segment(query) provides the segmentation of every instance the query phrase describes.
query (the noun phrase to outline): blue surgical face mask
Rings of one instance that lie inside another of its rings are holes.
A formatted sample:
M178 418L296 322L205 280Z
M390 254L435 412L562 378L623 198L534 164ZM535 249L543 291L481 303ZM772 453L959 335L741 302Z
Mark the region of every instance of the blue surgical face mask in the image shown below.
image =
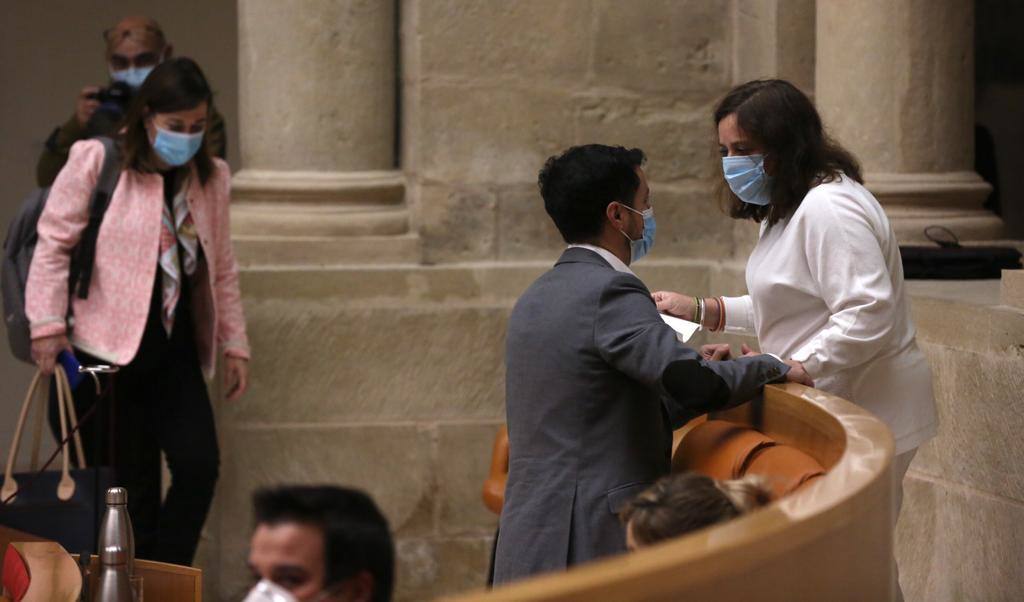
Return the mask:
M746 203L762 206L768 205L771 201L771 191L772 177L767 175L764 168L764 155L754 154L755 155L723 157L722 161L724 177L730 188L740 200Z
M623 207L630 211L642 215L644 226L641 238L636 240L631 239L625 231L619 230L630 242L631 259L630 263L637 261L648 254L654 245L655 239L656 225L653 208L648 208L642 212L622 204Z
M115 81L124 83L136 90L141 87L148 75L152 72L156 65L144 67L136 67L120 70L110 70L110 76Z
M203 141L204 132L189 134L173 132L157 127L156 128L157 133L152 145L154 150L165 163L175 167L183 165L192 159L201 146Z

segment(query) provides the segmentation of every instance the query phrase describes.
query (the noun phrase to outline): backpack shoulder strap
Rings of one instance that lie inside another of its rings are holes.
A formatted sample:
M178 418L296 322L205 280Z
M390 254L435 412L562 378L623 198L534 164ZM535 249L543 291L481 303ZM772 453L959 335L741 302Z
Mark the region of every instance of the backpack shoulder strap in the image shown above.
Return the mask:
M98 137L104 148L104 160L90 204L88 223L82 234L77 252L77 261L72 276L71 286L72 290L77 286L77 295L84 300L88 296L99 229L121 172L121 162L119 149L116 141L109 137Z

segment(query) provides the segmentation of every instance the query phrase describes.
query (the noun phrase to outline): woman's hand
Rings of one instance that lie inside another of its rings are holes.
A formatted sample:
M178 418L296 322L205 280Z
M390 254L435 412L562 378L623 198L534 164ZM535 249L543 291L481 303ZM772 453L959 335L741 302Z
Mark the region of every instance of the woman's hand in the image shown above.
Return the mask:
M40 370L45 375L53 375L57 354L66 349L70 351L71 347L66 334L58 334L31 340L31 355Z
M693 321L696 305L695 298L675 292L659 291L653 293L652 296L659 312L663 312L689 321Z
M787 382L793 382L805 385L811 387L815 386L813 380L806 371L802 363L791 359L783 362L791 367L789 371L786 375Z
M229 401L234 401L244 394L248 387L249 376L248 375L248 360L242 358L227 356L224 362L225 373L224 376L224 387L227 392L225 397Z

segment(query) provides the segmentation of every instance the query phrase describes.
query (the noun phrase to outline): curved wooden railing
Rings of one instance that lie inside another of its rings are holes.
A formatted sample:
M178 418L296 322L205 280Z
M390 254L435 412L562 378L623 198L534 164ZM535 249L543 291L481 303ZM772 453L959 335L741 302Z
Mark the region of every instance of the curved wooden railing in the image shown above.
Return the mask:
M828 470L826 475L763 509L731 521L634 552L498 588L444 598L453 602L550 602L608 600L618 601L753 600L760 602L803 600L858 601L891 599L892 578L891 465L894 444L888 428L875 417L850 402L801 385L766 386L763 403L747 404L712 417L755 427L777 441L799 448L816 459Z

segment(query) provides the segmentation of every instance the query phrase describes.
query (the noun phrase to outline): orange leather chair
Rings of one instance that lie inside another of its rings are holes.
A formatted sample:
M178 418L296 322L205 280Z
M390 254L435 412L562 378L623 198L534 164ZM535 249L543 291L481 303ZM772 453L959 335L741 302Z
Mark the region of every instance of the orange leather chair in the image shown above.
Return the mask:
M484 505L495 514L500 515L502 510L504 495L509 469L509 443L507 425L502 425L496 434L492 450L491 464L489 473L483 484L482 495Z
M706 416L699 416L676 431L672 465L673 472L692 470L719 480L740 478L751 474L764 476L776 499L793 492L826 473L819 462L804 452L791 446L779 443L770 437L751 428L720 420L708 420ZM509 464L509 445L507 428L504 424L496 434L492 450L490 471L483 485L482 496L485 506L499 516L502 508Z
M820 463L804 452L791 446L778 443L770 437L756 430L726 421L697 419L701 421L684 426L685 433L678 445L673 456L673 471L693 470L716 479L733 479L751 475L764 476L775 498L789 494L824 474L825 470Z

